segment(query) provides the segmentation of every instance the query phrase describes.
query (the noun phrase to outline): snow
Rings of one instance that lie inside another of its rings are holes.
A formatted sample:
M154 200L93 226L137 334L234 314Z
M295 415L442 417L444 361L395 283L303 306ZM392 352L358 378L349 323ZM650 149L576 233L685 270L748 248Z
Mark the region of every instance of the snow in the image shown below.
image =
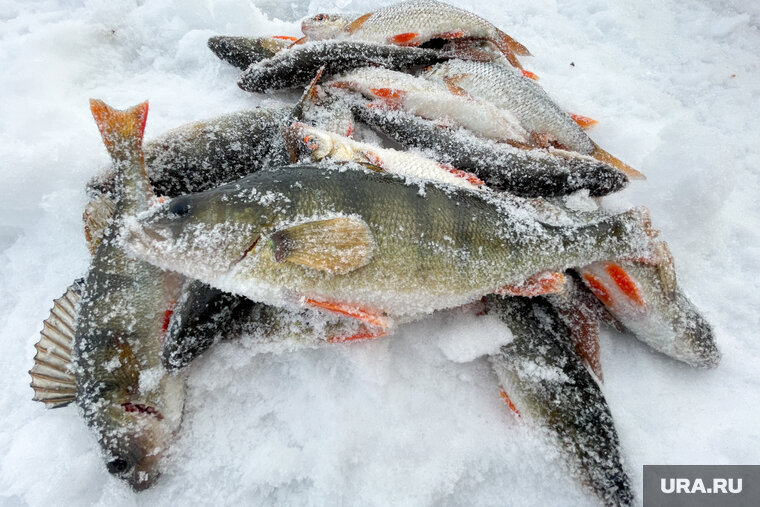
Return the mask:
M204 43L213 34L298 34L299 17L323 11L367 12L381 5L366 0L256 1L237 0L124 2L56 0L37 2L4 0L0 15L0 156L3 185L0 191L0 370L4 372L0 394L0 503L8 505L256 504L485 505L593 505L595 500L569 477L559 454L504 408L491 367L476 351L488 352L500 330L494 321L438 315L405 327L388 339L289 353L250 356L233 343L221 344L190 367L185 418L158 485L137 495L105 471L94 436L73 407L49 411L32 400L28 374L41 325L54 299L87 270L89 258L81 232L85 182L109 161L86 104L91 96L123 108L150 99L147 138L180 124L268 102L278 95L254 96L236 88L238 70L216 59ZM661 356L630 337L606 330L601 342L606 394L640 502L642 464L752 464L760 457L760 436L756 423L760 401L759 293L753 283L760 268L760 233L758 124L760 89L758 62L760 7L747 1L575 2L501 2L453 2L494 22L534 53L523 64L541 77L541 84L565 109L600 120L590 135L601 146L649 176L608 201L613 206L647 205L674 255L680 283L715 328L724 361L713 371L695 370Z

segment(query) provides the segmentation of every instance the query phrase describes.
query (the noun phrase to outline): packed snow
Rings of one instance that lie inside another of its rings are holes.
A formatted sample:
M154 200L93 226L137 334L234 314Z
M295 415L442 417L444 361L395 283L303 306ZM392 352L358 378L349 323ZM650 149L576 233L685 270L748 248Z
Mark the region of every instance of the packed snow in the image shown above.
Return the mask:
M86 182L109 163L86 99L95 97L121 108L150 99L146 139L184 123L291 97L280 93L253 95L236 87L239 70L217 59L205 45L210 35L299 35L300 18L320 12L367 12L391 2L338 0L104 1L4 1L0 10L0 155L3 184L0 195L0 319L2 386L0 393L0 503L7 505L269 504L308 505L595 505L595 499L569 476L559 450L547 445L532 428L514 418L500 398L495 375L485 357L510 336L497 320L458 313L440 314L402 328L391 338L296 352L256 354L237 342L221 343L187 368L188 394L183 425L164 464L164 475L152 489L138 494L106 472L95 437L73 406L49 411L33 401L29 374L36 340L52 303L73 280L85 274L89 261L82 230ZM760 345L757 335L760 294L753 285L760 268L759 143L760 94L758 62L760 7L747 1L571 2L539 0L532 2L451 2L486 18L529 47L534 56L521 61L541 78L540 83L566 110L600 120L590 134L598 144L648 176L606 200L614 208L646 205L675 257L680 284L713 325L724 359L715 371L696 370L658 354L631 337L607 330L601 336L604 390L640 502L643 464L757 464L760 448L757 421L760 403Z

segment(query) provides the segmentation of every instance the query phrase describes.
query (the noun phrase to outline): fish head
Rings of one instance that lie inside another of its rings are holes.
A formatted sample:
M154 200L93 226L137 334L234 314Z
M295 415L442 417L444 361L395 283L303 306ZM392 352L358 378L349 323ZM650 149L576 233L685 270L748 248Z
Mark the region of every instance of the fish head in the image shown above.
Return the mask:
M301 28L305 36L310 40L323 40L336 38L351 21L343 15L337 14L321 13L303 20Z
M672 258L666 244L661 242L655 245L656 262L646 262L630 260L614 262L595 263L582 269L582 277L589 288L605 305L621 324L648 345L674 358L699 367L714 367L719 363L720 355L711 326L678 286Z
M305 155L314 161L319 161L327 157L332 153L334 146L333 138L329 132L297 122L287 128L285 134L285 138L293 158L297 160L301 155Z
M126 247L140 258L165 269L181 273L212 284L227 274L256 247L263 233L271 224L274 211L281 203L277 193L265 191L261 193L255 189L239 187L236 182L209 191L177 197L168 201L151 212L128 221L125 225L124 242Z
M177 375L171 375L162 367L157 365L150 368L141 367L131 347L122 341L113 340L114 344L93 358L91 365L78 375L78 391L77 401L87 423L96 433L107 470L116 477L126 482L135 490L143 490L151 486L160 475L160 459L169 445L180 425L184 400L184 379Z

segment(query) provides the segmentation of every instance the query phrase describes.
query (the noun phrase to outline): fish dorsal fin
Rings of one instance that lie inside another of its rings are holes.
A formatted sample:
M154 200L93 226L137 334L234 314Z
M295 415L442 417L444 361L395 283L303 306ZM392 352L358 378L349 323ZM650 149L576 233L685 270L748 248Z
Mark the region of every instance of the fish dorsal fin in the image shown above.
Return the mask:
M75 400L76 394L75 378L71 370L72 352L78 310L77 306L81 298L83 281L81 279L74 282L61 297L55 300L49 316L43 323L43 328L40 339L35 346L36 350L33 367L29 372L32 378L31 386L35 392L33 400L43 402L49 408L57 408L65 406Z
M115 210L115 204L113 200L102 194L100 194L89 202L86 207L83 215L85 236L88 248L91 254L94 254L103 236L105 229Z
M339 217L330 219L307 222L277 231L270 236L274 246L274 255L277 262L290 262L334 274L345 274L360 268L369 263L374 252L374 242L371 231L364 220L354 217Z

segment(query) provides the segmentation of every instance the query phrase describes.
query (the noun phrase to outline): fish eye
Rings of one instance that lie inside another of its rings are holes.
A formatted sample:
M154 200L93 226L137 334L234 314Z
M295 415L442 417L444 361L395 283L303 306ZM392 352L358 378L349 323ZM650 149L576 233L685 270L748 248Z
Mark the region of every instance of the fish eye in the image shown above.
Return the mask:
M327 16L324 14L318 14L315 18L316 21L321 21L325 20Z
M116 458L107 463L107 468L110 474L120 474L128 470L129 466L129 462L122 458Z
M191 208L190 199L183 197L174 200L169 207L169 213L176 217L182 217L190 213Z

